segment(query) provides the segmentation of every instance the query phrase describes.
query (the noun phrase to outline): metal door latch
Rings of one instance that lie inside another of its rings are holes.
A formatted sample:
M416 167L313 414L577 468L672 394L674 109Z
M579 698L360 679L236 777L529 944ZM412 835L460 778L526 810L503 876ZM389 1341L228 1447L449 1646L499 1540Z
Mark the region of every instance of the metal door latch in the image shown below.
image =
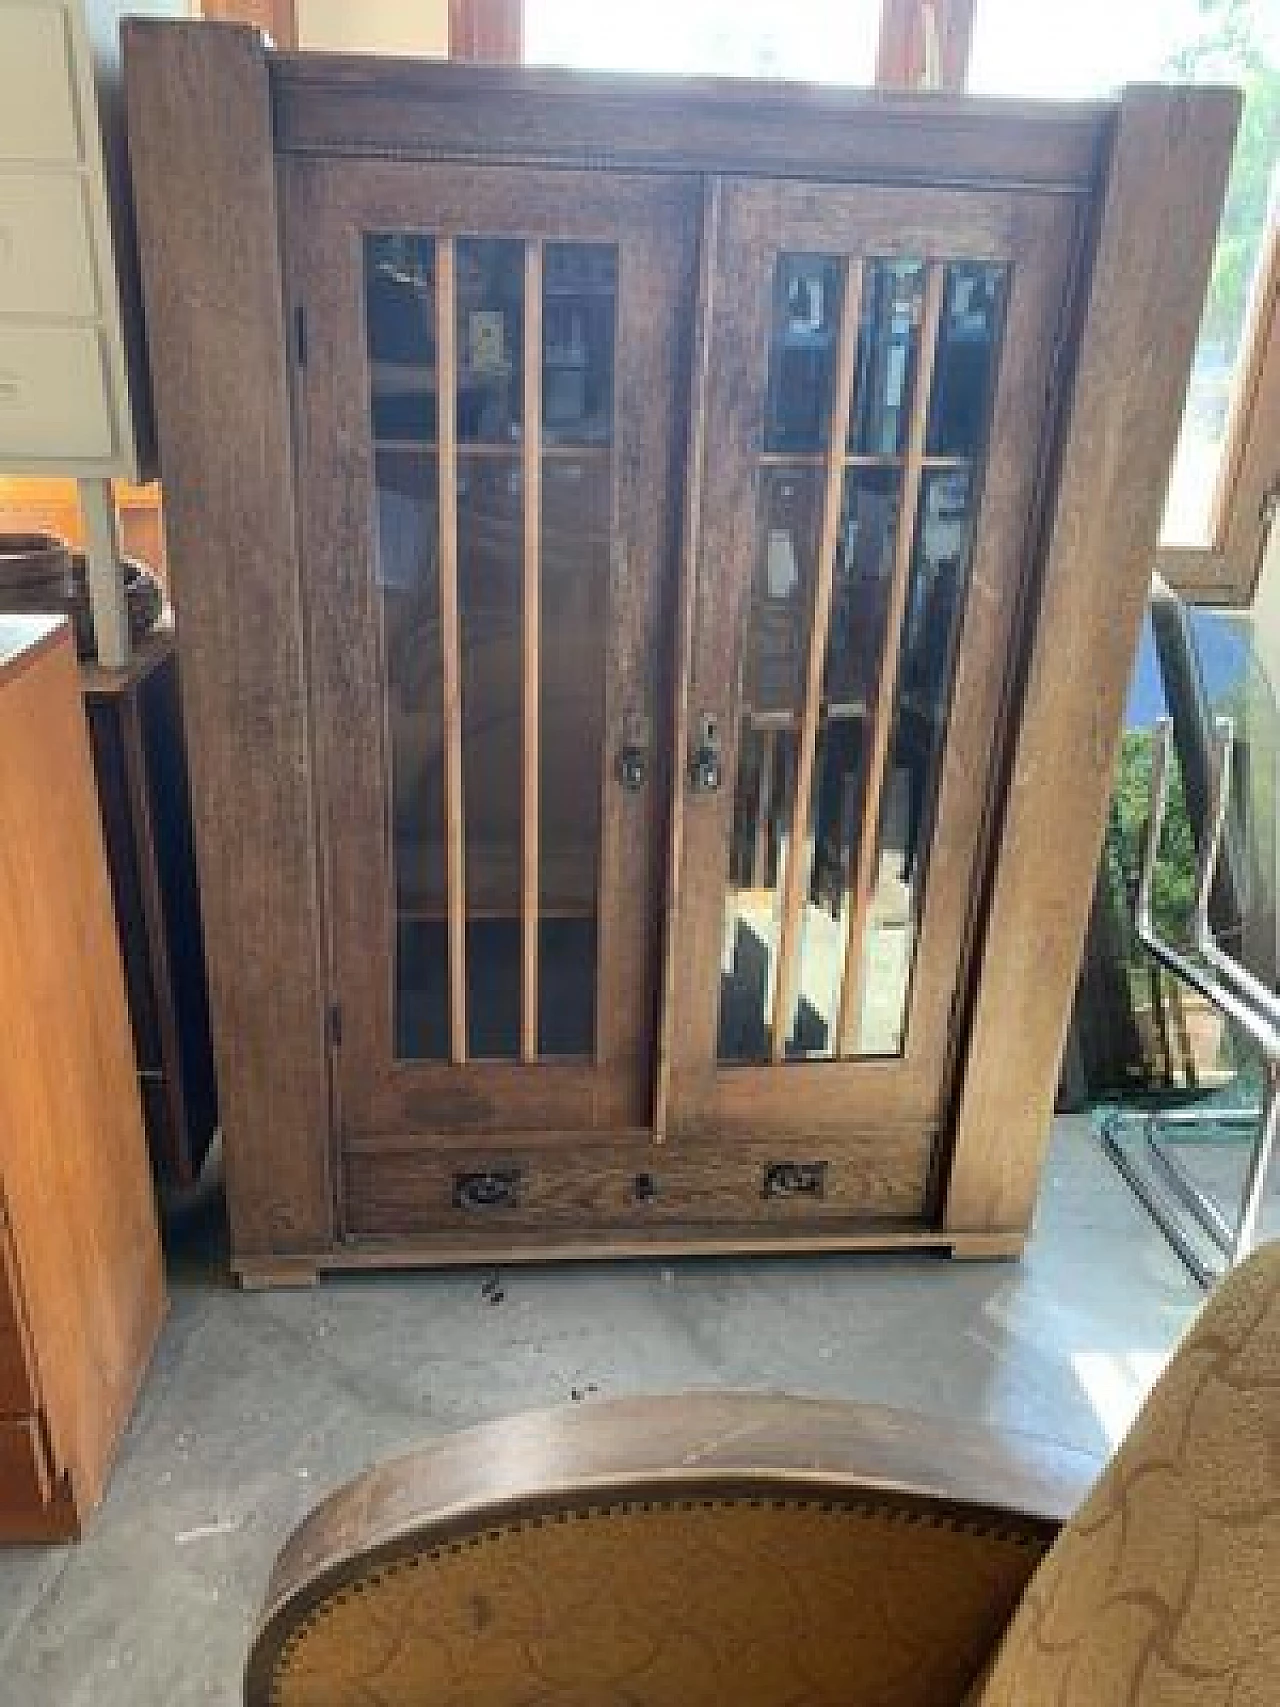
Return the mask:
M719 726L716 717L704 713L699 722L697 740L690 754L688 775L690 789L696 793L714 793L720 788L723 778L723 765Z

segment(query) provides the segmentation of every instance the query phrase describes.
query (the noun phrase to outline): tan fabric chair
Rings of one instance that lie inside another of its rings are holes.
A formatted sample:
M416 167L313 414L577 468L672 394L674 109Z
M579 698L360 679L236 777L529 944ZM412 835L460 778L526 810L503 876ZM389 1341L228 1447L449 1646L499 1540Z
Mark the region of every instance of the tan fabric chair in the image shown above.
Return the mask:
M1222 1285L1175 1356L1122 1448L1082 1500L1097 1465L1039 1441L855 1406L732 1394L600 1403L475 1429L366 1474L316 1510L281 1553L249 1659L248 1707L925 1707L1261 1707L1280 1703L1280 1245L1270 1246Z

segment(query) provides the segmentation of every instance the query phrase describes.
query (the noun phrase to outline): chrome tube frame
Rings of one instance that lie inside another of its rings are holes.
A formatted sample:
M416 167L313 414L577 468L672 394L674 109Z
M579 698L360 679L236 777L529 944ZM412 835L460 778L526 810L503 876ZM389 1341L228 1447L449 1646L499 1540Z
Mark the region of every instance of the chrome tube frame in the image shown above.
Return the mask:
M1218 944L1208 918L1208 905L1227 815L1234 733L1230 719L1218 718L1210 767L1210 799L1198 865L1192 935L1197 958L1193 959L1165 940L1155 928L1152 913L1153 878L1168 802L1172 723L1166 716L1156 725L1152 758L1151 805L1135 909L1136 936L1158 964L1213 1005L1256 1045L1264 1061L1264 1091L1261 1108L1117 1112L1104 1121L1100 1136L1103 1147L1190 1272L1206 1288L1247 1255L1252 1247L1280 1115L1280 998ZM1251 1126L1256 1130L1234 1225L1159 1139L1161 1126ZM1119 1131L1134 1124L1143 1128L1146 1150L1159 1175L1221 1256L1222 1266L1217 1271L1202 1261L1184 1227L1154 1191L1149 1176L1119 1144Z

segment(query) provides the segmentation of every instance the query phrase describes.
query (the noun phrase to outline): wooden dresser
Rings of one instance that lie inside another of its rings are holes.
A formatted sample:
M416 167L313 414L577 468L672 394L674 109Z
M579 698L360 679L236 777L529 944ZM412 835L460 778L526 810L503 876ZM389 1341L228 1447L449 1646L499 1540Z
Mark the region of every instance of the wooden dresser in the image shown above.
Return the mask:
M57 619L0 617L0 1013L4 1014L5 1046L0 1062L0 1541L73 1539L101 1496L112 1453L128 1418L166 1309L162 1265L120 957L73 646L68 625Z
M250 1281L309 1277L320 1267L675 1250L930 1247L983 1256L1020 1250L1035 1200L1120 724L1238 113L1232 91L1137 88L1102 104L1015 103L270 52L247 28L137 21L124 34L129 136L175 598L236 1268Z

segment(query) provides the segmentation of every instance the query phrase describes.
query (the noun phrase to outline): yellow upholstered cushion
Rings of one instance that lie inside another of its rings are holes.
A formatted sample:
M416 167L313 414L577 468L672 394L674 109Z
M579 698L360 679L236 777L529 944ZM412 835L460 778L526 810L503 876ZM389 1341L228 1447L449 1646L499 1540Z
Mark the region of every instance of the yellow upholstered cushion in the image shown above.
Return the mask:
M1038 1568L977 1699L980 1707L1242 1707L1280 1705L1280 1242L1264 1248L1222 1285L1178 1350L1109 1468Z

